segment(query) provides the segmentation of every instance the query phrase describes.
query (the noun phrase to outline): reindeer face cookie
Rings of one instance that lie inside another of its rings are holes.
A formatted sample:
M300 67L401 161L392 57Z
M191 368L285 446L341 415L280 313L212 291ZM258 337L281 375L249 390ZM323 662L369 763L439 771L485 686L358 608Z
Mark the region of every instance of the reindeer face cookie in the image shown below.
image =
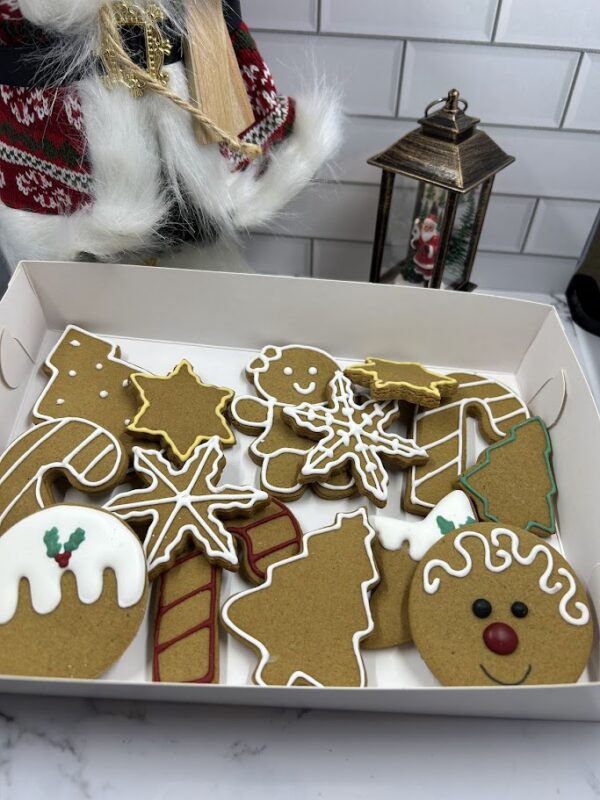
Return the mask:
M593 635L590 609L584 588L565 558L533 534L516 528L488 523L479 523L448 534L430 549L418 568L413 581L409 601L409 619L414 642L431 671L445 685L509 686L576 682L589 660Z

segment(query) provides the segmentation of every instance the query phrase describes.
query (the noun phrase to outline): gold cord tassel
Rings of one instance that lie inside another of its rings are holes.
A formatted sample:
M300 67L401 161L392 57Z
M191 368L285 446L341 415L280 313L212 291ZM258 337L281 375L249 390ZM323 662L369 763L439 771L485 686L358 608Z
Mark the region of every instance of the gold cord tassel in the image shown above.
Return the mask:
M168 89L162 81L135 63L124 49L112 2L101 7L99 15L99 21L102 34L102 47L105 54L110 52L110 64L115 66L136 80L139 85L149 89L166 98L191 115L223 144L233 151L243 153L247 158L252 159L262 153L262 148L258 145L241 141L238 137L232 136L215 124L196 106L180 97Z

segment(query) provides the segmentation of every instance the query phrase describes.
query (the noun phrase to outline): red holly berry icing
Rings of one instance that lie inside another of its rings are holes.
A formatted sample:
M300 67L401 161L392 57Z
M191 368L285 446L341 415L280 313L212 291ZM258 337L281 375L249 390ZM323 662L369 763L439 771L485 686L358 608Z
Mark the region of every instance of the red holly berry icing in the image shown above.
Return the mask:
M71 534L67 542L62 545L60 541L58 529L55 527L46 531L43 538L46 548L47 556L55 560L62 570L68 567L72 553L79 548L85 539L85 531L81 528L76 528Z

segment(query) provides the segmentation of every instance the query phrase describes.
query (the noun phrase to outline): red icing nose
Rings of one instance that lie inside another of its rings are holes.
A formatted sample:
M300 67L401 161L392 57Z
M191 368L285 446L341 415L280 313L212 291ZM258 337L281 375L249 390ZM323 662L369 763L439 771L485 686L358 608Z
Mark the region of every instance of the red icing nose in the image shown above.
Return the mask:
M518 646L519 641L518 636L514 629L510 625L500 622L496 622L487 626L483 633L484 642L488 649L499 655L509 655L513 653Z

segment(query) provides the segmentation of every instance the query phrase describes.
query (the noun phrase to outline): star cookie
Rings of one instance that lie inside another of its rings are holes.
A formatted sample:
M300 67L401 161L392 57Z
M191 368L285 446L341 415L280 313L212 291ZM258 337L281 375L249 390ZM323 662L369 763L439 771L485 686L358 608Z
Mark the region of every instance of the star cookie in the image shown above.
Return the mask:
M189 543L195 549L203 552L209 562L237 571L239 565L233 535L226 530L222 520L245 513L249 514L268 503L268 494L253 488L229 485L217 486L221 474L225 464L225 459L217 437L213 438L198 447L182 469L176 469L157 451L134 447L134 469L147 486L117 495L106 504L105 508L125 520L148 522L143 544L151 580L170 568Z
M293 428L307 437L321 440L308 453L298 479L305 483L320 479L338 471L349 465L360 492L372 500L377 506L384 507L387 501L389 477L381 457L402 467L425 461L428 454L413 441L385 431L400 414L398 403L393 400L381 403L374 401L358 402L354 396L350 380L338 371L329 386L330 407L317 407L307 404L285 407L283 415Z
M131 374L131 381L142 405L128 429L132 433L159 439L166 448L170 457L181 466L194 454L198 445L216 436L223 445L234 445L235 437L224 416L234 395L233 390L203 383L188 361L184 359L166 376L154 376L143 373Z
M372 357L368 357L362 364L355 364L345 368L345 374L353 383L370 388L371 396L376 400L401 400L427 408L438 407L442 399L452 396L458 385L455 379L432 371L415 362L400 362Z

